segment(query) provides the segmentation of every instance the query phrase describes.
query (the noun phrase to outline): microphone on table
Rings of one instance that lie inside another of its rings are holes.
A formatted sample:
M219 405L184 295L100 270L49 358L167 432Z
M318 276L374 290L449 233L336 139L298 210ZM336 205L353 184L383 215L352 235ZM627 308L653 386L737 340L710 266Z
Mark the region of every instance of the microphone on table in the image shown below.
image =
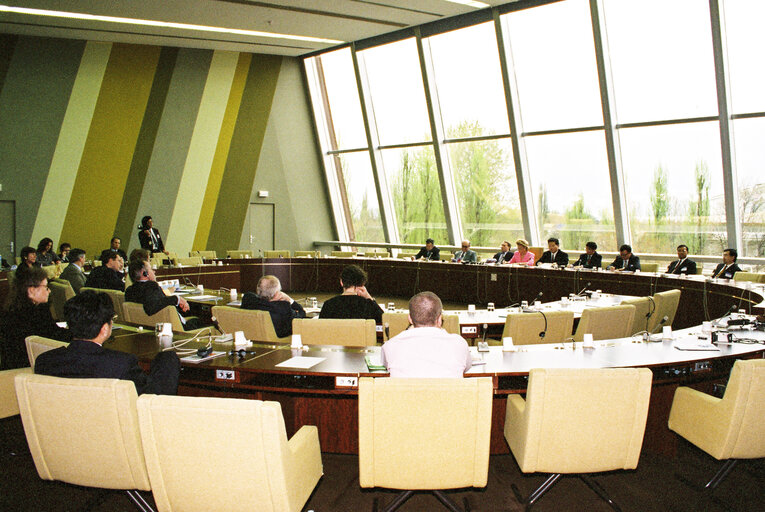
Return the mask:
M388 322L385 322L384 325L384 330L386 339L390 339L390 327Z
M587 283L584 288L577 293L576 296L581 296L584 291L586 290L591 286L591 282L587 282Z
M483 337L482 342L486 344L486 340L488 332L488 324L486 323L484 323L482 327L483 327Z
M651 332L650 334L654 334L663 327L665 323L669 320L668 316L665 315Z
M723 318L727 316L737 308L737 304L732 304L726 312L713 323L713 326L716 326L722 319Z
M540 291L536 296L530 303L532 305L543 296L543 292Z
M545 314L540 309L539 313L543 316L544 322L544 329L539 334L539 338L542 339L545 337L547 329L548 329L548 324L547 319Z

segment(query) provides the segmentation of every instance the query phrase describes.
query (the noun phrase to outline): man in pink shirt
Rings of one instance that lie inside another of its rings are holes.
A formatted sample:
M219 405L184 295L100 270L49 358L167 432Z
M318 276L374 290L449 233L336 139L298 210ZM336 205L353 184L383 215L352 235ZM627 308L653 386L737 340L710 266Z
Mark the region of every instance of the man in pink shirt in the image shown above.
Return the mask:
M433 292L423 292L412 297L409 303L409 314L410 328L395 336L385 343L382 348L382 360L388 369L391 377L410 378L459 378L471 367L472 359L466 342L460 335L447 333L442 327L442 302Z

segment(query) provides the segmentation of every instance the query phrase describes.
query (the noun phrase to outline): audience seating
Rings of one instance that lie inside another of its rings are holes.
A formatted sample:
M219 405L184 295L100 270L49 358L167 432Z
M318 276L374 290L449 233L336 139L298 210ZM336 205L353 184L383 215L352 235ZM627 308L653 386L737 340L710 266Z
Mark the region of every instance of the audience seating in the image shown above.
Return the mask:
M713 490L730 472L740 459L765 458L765 383L765 360L761 359L735 361L723 398L717 398L688 387L680 387L676 389L668 421L669 428L716 459L726 461L705 487L708 491Z
M227 250L227 258L238 259L253 258L253 250Z
M348 258L357 256L355 251L331 251L331 256L334 257Z
M192 256L188 257L178 257L175 262L179 265L192 266L198 266L204 264L203 258L200 256Z
M286 343L290 342L290 337L280 338L276 335L270 315L267 311L249 310L227 306L213 306L212 313L223 333L228 333L232 334L237 331L243 331L246 338L249 340Z
M140 511L154 510L136 490L151 490L141 443L136 405L136 388L131 381L112 379L73 379L22 373L16 376L15 385L24 430L38 474L43 480L56 480L82 486L126 490L130 498Z
M370 319L294 319L292 323L293 334L300 334L302 343L306 345L331 345L354 346L372 346L377 344L375 321Z
M528 313L509 313L506 319L502 337L512 337L514 344L537 344L560 343L572 338L574 315L572 311L548 311L543 314L538 312ZM544 338L539 336L541 332L545 332ZM545 330L545 316L547 325Z
M321 256L321 252L319 251L295 251L295 257L303 257L320 258Z
M15 376L24 373L32 373L32 368L26 367L0 371L0 419L14 416L19 414L19 408L15 390Z
M584 309L576 330L574 337L574 341L583 341L584 334L588 333L593 335L593 340L599 340L621 338L629 337L633 334L632 330L636 308L632 305L615 305L611 306Z
M54 264L55 265L48 265L41 268L46 272L47 278L49 281L59 276L63 269L66 264L62 265L58 265Z
M201 327L203 328L187 331L185 330L175 306L167 306L155 314L150 316L146 314L142 304L125 301L123 304L123 312L125 321L131 323L154 329L157 323L171 323L173 332L178 333L186 333L195 334L209 329L214 335L217 331L212 327Z
M618 511L617 506L597 483L585 474L637 467L645 429L651 388L652 372L648 369L615 368L609 369L530 369L525 400L518 394L508 395L504 431L505 438L520 468L523 473L553 473L526 499L522 498L517 487L512 486L516 498L528 508L532 505L558 481L563 474L576 474L603 499Z
M659 264L654 262L645 262L641 263L641 271L646 272L658 272L659 270Z
M397 258L404 259L410 259L414 258L417 254L418 253L412 252L399 252L397 256Z
M263 258L290 258L290 251L285 249L280 250L271 250L263 251Z
M635 312L629 334L630 336L641 332L646 331L652 317L654 317L656 305L653 297L645 296L622 300L621 305L631 305L635 307Z
M189 254L190 257L194 257L196 256L201 257L204 259L215 259L217 258L216 251L212 250L204 250L200 251L190 251Z
M366 377L359 379L358 400L359 422L359 481L362 488L383 487L402 491L385 510L396 510L416 491L431 491L451 511L460 510L442 490L469 487L483 487L487 486L493 391L491 377L457 379L399 379Z
M365 256L370 257L376 257L387 258L391 256L388 250L383 248L365 248L364 251Z
M733 280L737 282L744 282L765 283L765 274L743 271L734 273Z
M58 321L64 321L64 306L65 302L76 295L69 281L65 280L55 280L49 282L50 293L49 302L53 318Z
M225 398L142 395L137 402L142 444L154 499L159 511L207 512L213 510L230 512L251 511L298 512L303 508L323 473L317 426L303 426L288 441L280 404L276 402Z
M666 315L667 321L662 325L667 326L672 326L678 308L682 290L676 289L663 292L655 293L653 297L656 304L656 309L649 326L649 331L653 332L659 325Z
M409 325L408 312L384 312L382 317L383 329L383 339L386 341L407 329ZM443 321L442 328L451 333L456 334L460 334L459 315L443 315Z
M66 346L69 343L34 335L33 336L29 336L25 339L25 343L30 366L30 367L34 368L36 359L39 355L50 350Z
M95 292L99 292L106 293L111 298L116 317L114 320L115 323L119 323L124 321L123 310L122 306L124 302L124 292L118 290L93 288L87 287L81 288L81 292L87 290L91 290Z

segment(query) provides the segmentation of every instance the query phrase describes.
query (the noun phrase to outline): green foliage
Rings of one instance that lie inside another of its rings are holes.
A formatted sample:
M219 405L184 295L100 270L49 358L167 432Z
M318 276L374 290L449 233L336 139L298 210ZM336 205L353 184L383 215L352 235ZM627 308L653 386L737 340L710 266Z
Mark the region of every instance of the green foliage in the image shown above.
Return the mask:
M667 173L659 164L654 173L654 179L650 196L653 215L653 221L656 226L663 224L669 215L670 207L670 201L667 183Z
M431 151L423 149L414 149L402 152L401 164L398 172L394 175L391 185L394 206L398 222L399 232L401 241L405 243L423 243L426 238L431 237L439 243L445 240L445 219L438 176Z
M542 183L539 188L538 201L538 222L540 227L544 227L548 220L550 212L549 207L547 196L546 184Z
M707 238L706 234L710 211L710 200L709 196L710 182L709 169L705 162L701 161L696 164L694 173L695 177L696 190L694 198L689 203L689 220L688 224L694 226L694 233L688 239L687 244L691 253L701 253L704 249L707 242Z

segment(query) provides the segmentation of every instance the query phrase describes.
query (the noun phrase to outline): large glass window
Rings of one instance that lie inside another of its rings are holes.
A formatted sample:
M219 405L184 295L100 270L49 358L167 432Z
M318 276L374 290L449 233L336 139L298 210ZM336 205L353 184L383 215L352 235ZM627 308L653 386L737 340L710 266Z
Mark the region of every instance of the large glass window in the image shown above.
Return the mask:
M622 129L620 134L627 201L634 249L638 252L672 254L679 243L687 244L692 254L719 255L727 243L724 194L722 176L719 124L714 122Z
M515 74L518 87L524 132L588 126L602 126L603 120L588 0L573 0L520 11L503 16L511 48Z
M735 145L738 182L738 189L739 213L742 226L743 247L739 249L742 256L757 257L765 257L765 144L765 117L755 119L743 119L734 121Z
M725 0L724 4L727 47L728 67L730 74L732 113L761 112L765 111L765 95L762 90L765 85L765 67L762 62L765 51L765 31L761 28L765 18L765 2L755 2L748 0Z
M642 0L638 2L626 2L622 0L605 0L605 16L618 122L625 123L717 115L716 90L709 9L708 2L693 0Z
M550 237L560 238L563 250L570 251L583 250L585 242L593 240L605 251L614 250L616 241L613 220L611 190L603 131L527 137L526 142L527 155L541 238L545 240Z
M347 214L351 218L349 240L369 242L383 240L384 236L373 175L368 152L362 151L330 156L333 165L339 168L343 181L344 189L341 194L341 199L347 203Z

